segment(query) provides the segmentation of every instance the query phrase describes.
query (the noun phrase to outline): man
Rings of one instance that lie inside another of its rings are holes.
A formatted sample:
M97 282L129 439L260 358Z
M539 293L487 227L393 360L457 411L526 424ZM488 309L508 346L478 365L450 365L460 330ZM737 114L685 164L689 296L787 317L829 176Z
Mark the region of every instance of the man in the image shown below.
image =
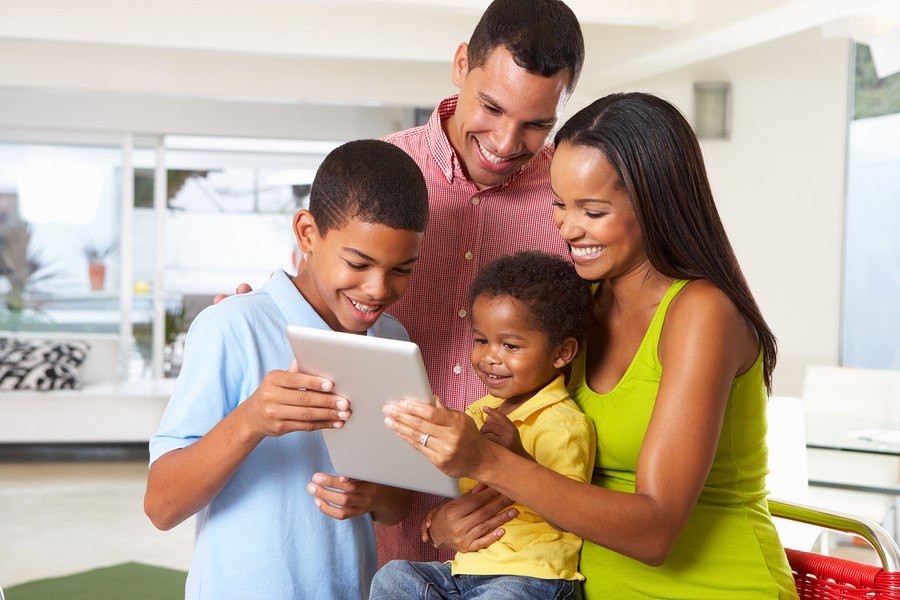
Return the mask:
M503 255L531 249L566 255L566 248L551 220L550 162L554 150L546 144L577 82L584 61L584 40L575 14L561 0L494 0L483 14L468 43L459 44L453 59L452 80L460 93L441 102L426 125L396 133L382 138L408 152L424 172L429 198L429 221L408 293L390 309L409 331L410 339L420 346L432 388L447 406L461 410L487 392L469 365L472 337L466 309L468 289L480 267ZM408 516L395 527L377 526L380 565L394 559L414 561L450 560L452 552L423 543L421 529L425 516L442 499L417 492ZM459 506L460 526L477 525L476 544L484 547L499 537L498 526L512 517L506 513L486 522L483 516L498 513L511 504L491 490L476 490L453 502ZM249 290L244 284L237 291Z
M442 101L426 125L383 137L409 153L424 172L429 194L430 216L419 259L408 293L390 310L406 327L412 340L420 346L434 393L449 407L461 410L487 392L469 365L472 337L466 311L468 290L479 268L500 256L531 248L565 255L565 247L551 221L550 161L554 150L545 146L579 77L584 57L583 37L575 14L560 0L494 0L484 13L469 42L460 44L453 58L452 79L460 94ZM422 541L421 524L428 511L442 499L417 493L410 513L400 525L377 527L380 565L395 558L416 561L450 560L452 552L437 550ZM496 497L488 507L497 512L509 504ZM496 537L486 533L485 544Z

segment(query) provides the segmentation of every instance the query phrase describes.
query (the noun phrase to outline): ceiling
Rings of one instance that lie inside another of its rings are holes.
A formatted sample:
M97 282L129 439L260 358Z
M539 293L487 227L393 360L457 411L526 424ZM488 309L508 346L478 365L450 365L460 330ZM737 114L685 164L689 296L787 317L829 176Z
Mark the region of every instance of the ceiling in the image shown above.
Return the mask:
M374 105L393 104L429 106L452 90L449 79L450 59L458 43L467 39L488 0L156 0L152 2L128 0L0 0L0 88L82 90L250 100ZM746 2L710 0L568 0L585 32L587 57L578 92L590 95L624 87L633 82L816 27L826 36L852 36L863 40L900 26L900 0L751 0Z

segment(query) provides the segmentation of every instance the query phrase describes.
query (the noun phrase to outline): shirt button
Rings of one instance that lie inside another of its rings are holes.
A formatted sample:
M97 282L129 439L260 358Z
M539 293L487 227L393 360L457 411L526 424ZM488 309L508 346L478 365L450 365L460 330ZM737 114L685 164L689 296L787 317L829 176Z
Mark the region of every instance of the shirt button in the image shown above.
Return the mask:
M458 316L461 318L463 318L466 316L467 312L465 309L460 309L458 312Z
M462 368L461 366L457 364L452 369L454 373L458 375L459 374L462 372Z
M465 260L470 261L472 260L474 256L472 252L470 251L468 252L466 252L464 256Z
M471 202L472 204L476 206L480 204L480 198L476 197L472 197Z

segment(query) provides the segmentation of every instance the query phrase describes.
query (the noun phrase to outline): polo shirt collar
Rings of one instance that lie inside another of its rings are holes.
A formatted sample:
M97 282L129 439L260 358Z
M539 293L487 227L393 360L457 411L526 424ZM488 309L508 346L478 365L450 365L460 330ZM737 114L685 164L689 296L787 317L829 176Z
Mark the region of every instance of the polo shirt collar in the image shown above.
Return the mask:
M506 416L512 421L524 421L533 414L542 410L545 408L568 398L569 394L566 388L564 375L560 374L546 386L536 393L535 396L516 408L513 412ZM502 404L504 400L488 394L485 400L485 406L496 409Z

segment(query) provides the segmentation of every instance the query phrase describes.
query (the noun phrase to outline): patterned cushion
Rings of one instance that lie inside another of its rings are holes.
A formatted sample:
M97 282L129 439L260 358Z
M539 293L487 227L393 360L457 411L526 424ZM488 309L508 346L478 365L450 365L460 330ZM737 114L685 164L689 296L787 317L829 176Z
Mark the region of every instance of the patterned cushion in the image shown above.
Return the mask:
M78 367L84 362L90 347L86 341L76 340L29 339L21 338L0 338L0 390L34 390L77 389L81 387Z

